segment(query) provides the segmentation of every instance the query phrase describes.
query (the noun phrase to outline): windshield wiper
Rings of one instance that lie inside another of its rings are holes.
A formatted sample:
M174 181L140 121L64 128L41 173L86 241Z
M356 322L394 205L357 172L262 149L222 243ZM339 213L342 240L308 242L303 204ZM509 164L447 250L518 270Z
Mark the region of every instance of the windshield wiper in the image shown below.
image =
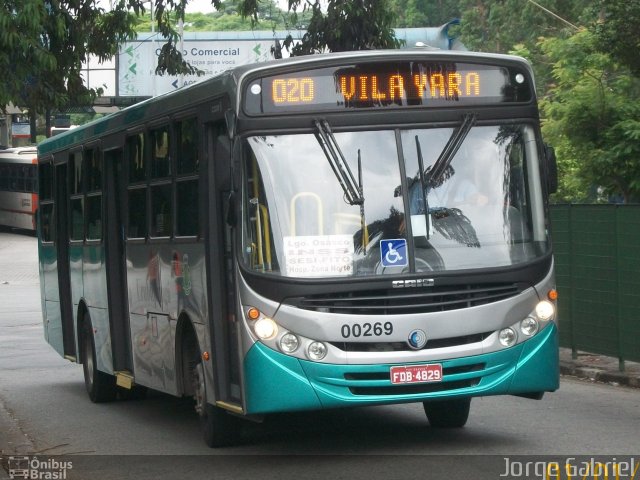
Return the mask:
M425 188L425 175L424 162L422 154L421 147L418 135L416 135L415 138L416 148L418 160L419 172L419 178L421 189L423 205L422 204L425 214L429 213L429 209L426 189ZM429 235L428 228L427 230L427 238Z
M428 182L427 186L431 187L435 185L439 185L444 174L454 157L464 140L475 123L477 116L474 114L466 114L463 118L462 124L455 129L441 153L431 169L425 173L428 177Z
M326 120L318 121L314 121L317 131L315 134L316 138L324 153L338 181L344 192L346 202L352 205L363 205L364 201L361 184L357 183L353 174Z

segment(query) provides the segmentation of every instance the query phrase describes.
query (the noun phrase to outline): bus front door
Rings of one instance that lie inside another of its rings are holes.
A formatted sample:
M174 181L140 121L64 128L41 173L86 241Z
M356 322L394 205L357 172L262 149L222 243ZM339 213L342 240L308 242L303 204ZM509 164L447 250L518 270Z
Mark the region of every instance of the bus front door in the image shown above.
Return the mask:
M227 222L226 213L229 209L229 193L230 187L224 177L228 175L231 152L230 142L224 122L216 122L207 125L206 134L207 156L204 192L205 211L209 221L205 225L208 289L212 297L209 303L210 329L213 346L215 385L217 404L233 411L241 408L242 403L239 328L236 316L236 286L234 270L232 227Z

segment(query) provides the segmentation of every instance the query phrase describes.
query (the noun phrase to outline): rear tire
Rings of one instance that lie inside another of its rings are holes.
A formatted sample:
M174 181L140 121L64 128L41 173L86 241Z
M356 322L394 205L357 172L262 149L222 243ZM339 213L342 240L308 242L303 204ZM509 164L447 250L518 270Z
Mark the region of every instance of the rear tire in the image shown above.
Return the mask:
M214 448L232 446L238 443L240 438L240 421L224 410L211 404L207 401L204 368L202 362L199 358L193 367L192 374L194 385L194 398L196 403L195 408L199 416L202 431L205 442L209 447Z
M109 402L116 399L118 389L116 385L116 377L97 370L96 353L93 331L90 319L85 319L82 337L83 370L86 389L92 402L97 403Z
M470 409L471 398L460 398L462 399L443 400L423 402L424 409L430 425L435 428L460 428L464 426L468 420Z

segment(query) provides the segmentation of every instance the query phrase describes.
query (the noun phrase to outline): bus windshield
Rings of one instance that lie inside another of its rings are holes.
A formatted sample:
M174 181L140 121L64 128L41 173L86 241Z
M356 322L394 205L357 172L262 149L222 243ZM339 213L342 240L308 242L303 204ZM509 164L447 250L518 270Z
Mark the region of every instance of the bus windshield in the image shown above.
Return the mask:
M243 212L243 244L244 262L250 269L292 277L366 276L415 272L437 272L492 268L523 264L547 253L549 247L545 226L539 161L534 130L530 125L465 126L463 135L456 135L456 128L426 128L399 130L337 132L332 135L349 169L357 180L354 184L361 202L350 201L335 166L317 134L253 136L245 140L245 172ZM451 148L451 138L458 140Z

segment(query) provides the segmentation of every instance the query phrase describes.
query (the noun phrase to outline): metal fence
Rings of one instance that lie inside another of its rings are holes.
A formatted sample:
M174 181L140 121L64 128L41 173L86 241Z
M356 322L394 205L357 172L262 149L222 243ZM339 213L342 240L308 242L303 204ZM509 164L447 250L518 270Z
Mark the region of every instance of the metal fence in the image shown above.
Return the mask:
M556 277L559 296L560 342L562 346L571 348L575 354L578 350L618 357L622 371L625 360L640 361L640 205L554 205L551 209L552 233L556 266Z

